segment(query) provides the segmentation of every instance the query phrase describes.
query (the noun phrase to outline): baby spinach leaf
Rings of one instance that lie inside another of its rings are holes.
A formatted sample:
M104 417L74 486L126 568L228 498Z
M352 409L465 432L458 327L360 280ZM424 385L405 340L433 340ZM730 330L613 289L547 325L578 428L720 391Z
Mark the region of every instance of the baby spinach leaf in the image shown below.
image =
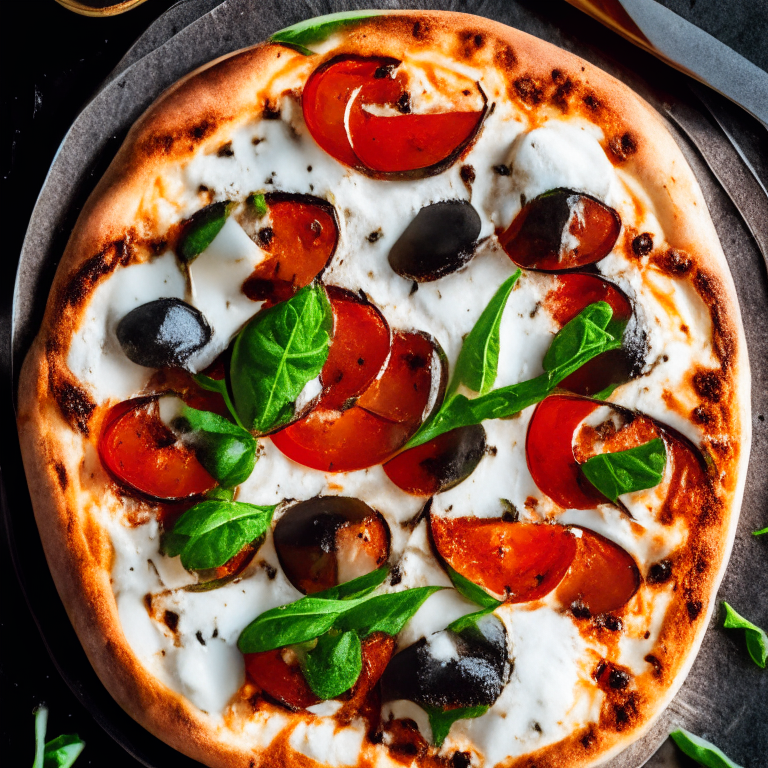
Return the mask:
M446 565L448 574L455 588L462 596L481 607L494 609L502 603L489 595L485 590L466 578L449 566Z
M85 742L80 739L78 735L74 734L62 735L46 743L45 750L43 768L70 768L78 758L85 746Z
M301 289L290 299L260 312L249 322L236 338L233 349L230 370L231 386L236 410L242 423L249 431L264 434L289 422L294 416L295 402L305 385L320 374L328 355L333 316L330 304L322 285L316 284Z
M521 274L519 269L501 285L464 341L456 365L449 391L451 394L462 384L481 395L491 391L498 372L498 363L500 351L500 326L504 310L510 294Z
M206 500L183 513L169 534L163 538L163 551L170 557L181 555L182 565L189 570L204 570L224 565L246 545L263 537L268 529L276 506L259 506L235 501Z
M581 465L581 470L590 483L605 496L615 503L620 495L654 487L662 481L666 462L666 449L662 438L657 438L644 444L627 450L611 453L599 454L589 459Z
M192 446L199 462L223 488L233 488L248 479L255 465L257 442L249 432L215 413L184 406L182 412L173 422L173 427L183 433L186 442Z
M279 42L292 46L305 55L311 55L315 53L306 46L321 42L345 27L385 12L368 10L335 13L313 18L303 21L274 33L270 38L270 42Z
M360 638L355 631L339 632L332 629L318 638L317 645L305 655L302 666L305 678L313 692L322 700L333 699L351 688L356 682L362 669L362 650Z
M370 594L374 590L384 581L389 573L389 567L385 565L378 569L349 581L314 594L315 598L332 599L337 600L360 597Z
M267 214L268 210L265 195L260 193L251 193L246 200L247 204L258 217L262 217Z
M184 224L180 238L177 245L177 254L184 263L188 264L195 260L197 256L207 248L222 229L234 205L232 201L223 201L209 205L197 212Z
M719 748L702 738L684 729L677 729L669 735L682 752L706 768L742 768L729 759Z
M745 633L747 648L752 659L760 668L765 669L768 656L768 638L766 632L737 613L727 602L723 601L723 605L726 612L723 626L726 628L744 629Z
M756 536L760 536L768 534L768 527L753 532L752 535Z
M434 745L440 747L449 733L450 729L454 722L461 719L468 719L480 717L488 711L488 705L480 705L472 707L444 710L428 705L421 705L426 712L429 718L430 726L432 730L432 740Z
M398 634L406 623L415 613L427 598L443 587L417 587L398 592L369 596L366 602L341 615L334 626L343 630L355 630L363 637L377 631L392 635Z

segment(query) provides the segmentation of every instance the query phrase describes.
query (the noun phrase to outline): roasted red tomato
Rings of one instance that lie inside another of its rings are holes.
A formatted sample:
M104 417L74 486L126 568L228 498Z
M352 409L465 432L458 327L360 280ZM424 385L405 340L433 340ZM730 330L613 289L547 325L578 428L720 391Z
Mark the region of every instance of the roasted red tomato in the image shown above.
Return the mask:
M410 114L410 98L404 73L397 71L400 61L383 57L364 58L353 56L340 56L319 67L309 78L301 98L305 121L311 133L320 146L339 161L362 170L385 174L407 173L419 170L437 171L453 160L475 135L481 124L485 109L431 114ZM375 114L384 106L395 113L388 115Z
M527 463L533 479L539 489L564 508L593 509L607 500L582 477L574 452L574 434L579 424L600 405L596 401L563 395L552 395L543 400L536 408L529 424L526 441L526 453Z
M617 286L595 275L579 273L557 275L555 287L545 296L544 304L561 328L589 305L600 300L609 304L613 311L613 322L625 324L632 317L632 306L628 298ZM629 380L633 363L625 349L608 351L594 358L560 383L562 388L581 395L593 395L602 391L612 384L619 384Z
M380 371L386 360L390 349L390 331L385 319L379 310L360 296L330 285L327 290L334 316L333 336L328 357L321 373L321 380L324 390L319 405L327 409L343 410L352 405L357 397L365 391Z
M556 189L545 193L525 204L508 229L497 233L501 244L513 262L524 268L554 271L573 269L597 262L609 253L617 240L621 227L621 221L616 211L593 197L566 189Z
M482 587L499 599L517 603L538 599L552 591L561 581L571 565L577 550L577 540L568 528L556 525L509 522L498 519L486 519L467 517L446 519L431 515L430 522L432 539L439 554L449 566L466 578Z
M261 300L274 303L288 299L300 288L309 284L325 267L335 251L338 241L338 225L333 207L325 201L311 196L280 193L265 194L271 224L255 231L255 236L261 248L272 255L259 264L243 285L242 290L252 301Z
M286 456L305 466L329 472L348 472L376 465L391 457L406 442L426 417L432 394L433 377L438 377L440 393L444 389L445 367L442 356L434 342L424 334L395 332L393 336L389 361L384 371L359 398L356 405L344 412L318 407L302 420L272 435L273 442Z
M618 610L630 600L640 586L640 573L634 560L624 549L602 536L586 529L574 529L576 533L580 532L575 558L557 590L557 597L565 607L575 607L583 612L586 608L592 616Z
M159 499L181 499L202 494L214 487L216 482L197 460L193 451L181 443L160 418L156 397L130 399L115 406L106 415L99 442L99 454L103 464L118 482L151 497Z

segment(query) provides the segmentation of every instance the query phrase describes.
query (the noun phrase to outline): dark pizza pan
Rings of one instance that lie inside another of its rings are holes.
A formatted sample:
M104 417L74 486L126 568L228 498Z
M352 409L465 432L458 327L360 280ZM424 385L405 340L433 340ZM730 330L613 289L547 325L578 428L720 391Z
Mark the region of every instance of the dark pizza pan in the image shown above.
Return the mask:
M768 220L760 215L760 206L750 206L749 186L742 161L701 101L690 90L688 78L635 48L559 0L544 5L533 0L498 0L473 4L456 0L412 4L383 0L363 2L312 2L265 0L187 0L168 10L134 45L72 125L55 158L32 215L19 262L10 327L2 353L3 375L14 393L21 361L39 326L53 274L81 206L117 150L130 125L162 91L186 73L216 57L264 40L274 31L311 16L358 8L420 8L472 12L511 25L581 56L625 82L655 106L664 117L699 180L733 274L741 306L752 369L753 444L744 501L731 561L717 597L740 607L757 625L768 626L768 605L762 584L768 571L768 547L749 533L765 526L768 507L768 430L764 418L768 411L768 278L757 243L768 240ZM23 473L17 444L3 458L4 479L3 515L16 573L50 656L67 684L96 720L127 751L149 768L171 765L184 768L198 764L178 754L137 725L110 697L90 666L61 605L49 572L36 566L44 560L25 483L16 481ZM768 727L763 707L768 698L768 677L752 664L735 638L715 628L722 621L717 610L686 683L649 733L608 764L613 768L634 768L643 764L677 724L716 740L726 753L745 766L759 766L768 752ZM741 132L766 140L752 119L720 99L714 103Z

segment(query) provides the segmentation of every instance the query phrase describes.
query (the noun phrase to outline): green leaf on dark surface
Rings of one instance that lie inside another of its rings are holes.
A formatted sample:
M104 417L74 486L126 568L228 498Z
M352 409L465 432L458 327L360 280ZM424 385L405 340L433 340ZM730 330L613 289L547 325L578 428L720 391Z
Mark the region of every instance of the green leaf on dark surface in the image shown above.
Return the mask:
M214 413L185 406L172 425L185 435L185 441L193 447L197 459L218 483L225 488L233 488L248 479L255 465L257 442L252 435L241 427Z
M446 564L448 574L456 590L464 597L470 601L482 607L494 609L499 606L501 602L488 595L486 591L462 575Z
M314 693L323 700L332 699L349 690L356 682L362 669L362 651L360 638L355 631L339 632L331 630L319 637L316 646L305 655L302 665L305 678Z
M180 555L182 565L189 570L205 570L222 566L238 553L245 546L262 538L269 528L275 506L259 506L235 501L206 500L196 505L182 514L170 532L163 537L163 551L170 557Z
M398 634L408 620L412 617L427 598L443 587L419 587L396 592L369 596L366 602L341 616L334 626L343 630L355 630L363 637L377 631L392 635Z
M528 407L539 402L552 393L560 382L594 357L608 350L621 348L621 341L605 330L612 316L612 310L606 302L597 302L590 305L563 327L554 337L544 359L543 365L545 372L535 378L491 391L472 400L461 394L455 394L448 397L436 415L422 426L406 444L405 449L416 447L458 427L479 424L484 420L511 417Z
M261 217L267 214L268 210L265 195L260 193L251 193L246 200L247 204L256 216Z
M470 332L464 340L448 392L453 393L461 384L482 395L490 391L495 381L498 371L498 363L500 351L500 324L509 296L521 274L519 269L501 285Z
M449 733L451 727L453 723L461 719L468 719L480 717L488 711L489 707L486 705L480 705L472 707L444 710L427 705L421 705L428 715L430 724L432 731L432 740L434 745L438 747L442 745Z
M768 637L764 630L749 621L736 612L727 602L723 601L723 605L726 612L723 627L730 629L741 629L745 630L746 645L751 658L759 668L765 669L768 656Z
M360 11L341 12L313 18L303 21L274 33L270 38L270 42L280 42L293 46L306 55L314 54L307 46L323 41L343 28L377 15L380 15L387 12L367 10Z
M223 227L234 205L232 201L223 201L209 205L197 212L188 220L184 223L181 235L177 245L177 254L183 262L189 264L211 244Z
M305 385L319 375L328 355L333 317L331 307L323 287L316 283L301 289L290 299L258 313L237 336L233 349L230 370L234 404L241 422L249 431L264 434L288 423L295 417L295 403Z
M751 535L758 536L762 536L768 534L768 527L767 527L760 530L754 531Z
M78 758L85 746L85 742L80 739L78 735L74 734L62 735L46 743L43 768L70 768Z
M314 593L314 597L318 598L339 600L360 597L370 594L374 590L386 579L389 573L389 567L386 565L378 569L349 581L320 592Z
M686 755L707 768L742 768L728 758L719 748L702 738L684 729L677 729L669 735L680 750Z
M666 463L666 449L662 438L657 438L644 444L627 450L596 455L580 465L582 472L592 485L605 496L615 503L622 494L643 490L657 486L662 480Z

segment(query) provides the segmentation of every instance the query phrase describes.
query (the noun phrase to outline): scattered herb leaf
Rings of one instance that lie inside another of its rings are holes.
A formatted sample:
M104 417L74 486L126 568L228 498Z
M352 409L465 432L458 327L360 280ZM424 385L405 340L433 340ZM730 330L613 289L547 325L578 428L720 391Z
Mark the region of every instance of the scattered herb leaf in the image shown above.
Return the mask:
M678 729L670 734L677 747L686 755L707 768L742 768L729 759L719 748L702 738L684 729Z
M355 631L338 632L333 629L319 637L316 646L305 655L302 666L305 678L313 692L321 699L332 699L349 690L356 682L362 669L362 651L360 638Z
M723 627L730 629L744 629L745 633L747 649L752 659L761 669L765 669L768 656L768 637L764 630L750 622L735 611L727 602L723 601L723 605L726 612Z
M46 743L45 736L47 728L48 710L46 706L42 705L35 710L35 758L32 768L70 768L78 758L85 746L85 742L76 734L62 735Z
M399 633L407 622L430 595L443 588L439 587L418 587L396 592L369 596L365 604L356 607L339 618L336 627L346 630L355 630L363 637L375 632L383 632L393 636Z
M379 586L387 577L389 573L389 567L386 565L378 569L349 581L320 592L314 593L314 597L318 598L340 600L344 599L361 597L369 594Z
M751 534L754 536L760 536L768 534L768 527L767 527L760 530L755 531Z
M457 633L467 629L471 626L477 623L478 620L487 615L493 613L497 606L487 606L478 611L465 615L457 619L448 625L447 629ZM496 604L500 605L501 603Z
M251 193L246 200L247 205L249 206L258 217L262 217L267 214L268 210L265 195L260 193Z
M499 606L501 602L488 595L486 591L462 575L446 564L448 574L456 590L463 596L470 601L482 607L494 609Z
M366 10L334 13L306 20L276 32L271 36L270 41L287 44L295 48L305 55L312 55L315 53L307 47L312 44L322 42L345 26L350 25L385 12Z
M430 724L432 731L432 740L435 746L441 746L448 735L451 727L456 720L476 718L485 714L489 709L488 705L480 705L473 707L444 710L427 705L421 705L428 715Z
M234 205L232 201L222 201L207 206L194 214L183 226L181 235L177 247L177 254L184 263L189 264L211 244L223 227Z

